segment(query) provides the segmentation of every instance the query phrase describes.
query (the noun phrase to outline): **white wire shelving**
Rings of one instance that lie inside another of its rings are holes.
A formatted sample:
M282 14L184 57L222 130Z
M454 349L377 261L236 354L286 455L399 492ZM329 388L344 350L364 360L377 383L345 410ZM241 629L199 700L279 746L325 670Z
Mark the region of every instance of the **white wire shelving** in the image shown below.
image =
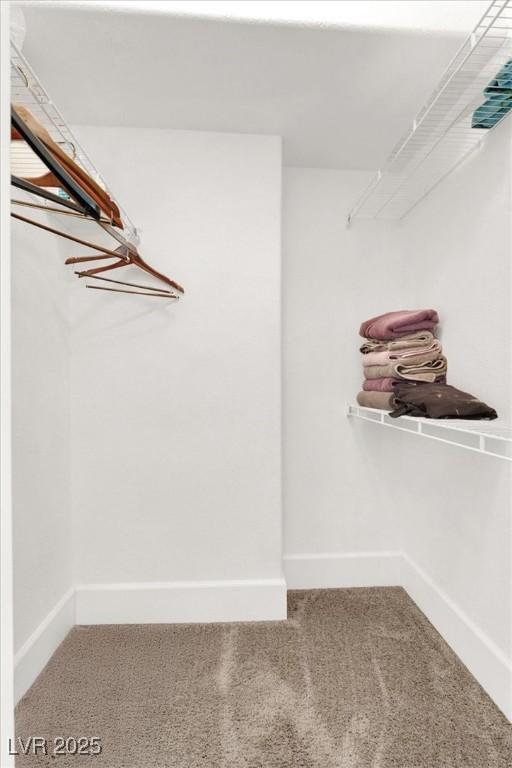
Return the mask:
M435 90L408 130L399 140L385 164L377 173L348 215L348 226L356 219L400 220L420 202L483 141L493 128L472 128L472 114L485 100L484 90L499 71L512 57L512 0L494 0L469 37L454 56Z
M347 417L355 417L378 425L445 443L475 452L506 460L512 462L512 427L502 425L498 419L494 421L448 420L437 420L404 416L396 418L391 418L387 411L363 407L358 405L346 404L346 413Z
M11 70L10 83L12 104L26 107L37 120L48 132L53 140L95 181L107 192L119 207L124 227L123 232L123 237L135 246L139 244L139 237L136 228L131 221L126 212L119 204L118 198L112 192L81 146L34 72L26 59L11 40ZM28 157L15 158L18 162L22 162L30 168L30 164L37 168L37 159L28 147Z

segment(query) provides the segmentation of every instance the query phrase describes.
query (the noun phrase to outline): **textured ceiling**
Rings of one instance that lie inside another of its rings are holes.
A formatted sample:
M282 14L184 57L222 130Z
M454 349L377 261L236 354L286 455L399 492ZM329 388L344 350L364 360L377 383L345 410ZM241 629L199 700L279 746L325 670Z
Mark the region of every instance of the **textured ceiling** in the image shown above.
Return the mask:
M283 135L285 165L374 170L380 165L429 94L464 36L459 33L423 33L416 31L267 24L156 14L141 14L117 10L111 13L94 6L73 9L65 2L53 8L37 4L24 8L27 31L23 51L69 124L113 125L271 134Z

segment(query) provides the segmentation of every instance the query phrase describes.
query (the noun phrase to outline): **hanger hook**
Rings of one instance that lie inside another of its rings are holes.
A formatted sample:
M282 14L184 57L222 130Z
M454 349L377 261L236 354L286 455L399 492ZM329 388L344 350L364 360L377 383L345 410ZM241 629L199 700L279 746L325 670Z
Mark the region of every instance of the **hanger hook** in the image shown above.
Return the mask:
M15 65L17 70L25 82L25 86L30 89L30 86L28 78L26 74L20 65Z

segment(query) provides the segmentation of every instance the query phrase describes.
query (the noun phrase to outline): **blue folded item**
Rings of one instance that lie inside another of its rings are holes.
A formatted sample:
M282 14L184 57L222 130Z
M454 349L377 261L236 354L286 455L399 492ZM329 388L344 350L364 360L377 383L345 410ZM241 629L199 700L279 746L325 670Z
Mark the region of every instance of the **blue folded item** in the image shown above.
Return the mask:
M502 67L496 76L483 91L488 97L486 101L474 111L472 118L472 128L491 129L512 110L512 58Z
M505 117L512 109L512 99L509 99L508 104L499 109L493 106L491 111L489 108L488 102L486 102L474 112L472 120L472 128L487 129L491 129Z
M495 79L489 85L489 87L498 87L508 89L512 89L512 60L509 60L501 69Z

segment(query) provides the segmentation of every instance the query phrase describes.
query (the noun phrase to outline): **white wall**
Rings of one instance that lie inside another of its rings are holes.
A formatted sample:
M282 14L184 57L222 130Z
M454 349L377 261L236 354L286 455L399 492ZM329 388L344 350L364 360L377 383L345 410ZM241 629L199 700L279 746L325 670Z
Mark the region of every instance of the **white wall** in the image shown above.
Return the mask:
M510 189L511 181L510 162L512 127L510 121L505 121L489 136L487 141L457 169L421 204L402 220L397 228L396 241L403 259L408 301L414 306L434 304L441 316L440 334L449 362L448 381L461 389L468 389L495 407L504 421L509 423L511 412L510 389L510 306L511 204Z
M284 172L283 250L284 480L285 550L286 554L388 550L397 548L397 525L395 504L388 497L388 472L393 464L384 452L386 435L374 432L371 445L361 440L344 415L344 403L353 400L362 382L358 330L361 319L402 303L404 277L389 261L391 228L379 225L347 230L346 215L352 202L368 181L368 174L346 171L288 168Z
M12 419L11 400L12 376L11 323L12 319L11 302L11 235L10 216L6 205L9 193L9 180L7 172L10 149L10 132L7 97L0 100L0 167L5 170L0 175L0 253L0 425L0 510L0 681L0 764L7 768L14 766L14 758L9 755L9 740L14 734L14 723L13 626L14 622L13 605L13 539L12 490ZM0 91L8 93L9 51L10 15L10 4L0 4Z
M512 127L509 120L498 127L481 149L443 183L434 194L406 218L396 234L406 269L408 302L413 306L433 305L439 309L442 321L441 335L449 363L448 382L478 396L496 408L503 422L510 424L511 360L511 236L510 162ZM413 452L403 451L403 470L411 479L404 490L401 527L405 552L424 569L505 656L512 660L511 612L512 592L510 469L506 462L445 447L432 446L420 441ZM414 470L415 466L423 466L423 479Z
M278 137L151 130L81 127L76 132L142 231L142 252L153 265L185 285L185 298L174 306L161 300L88 291L78 284L73 295L72 363L73 503L76 583L87 586L79 593L78 618L88 622L98 616L89 604L105 597L87 585L130 583L155 583L279 579L281 575L280 255L281 147ZM273 618L284 613L284 581L275 597L254 617ZM151 614L151 620L177 619L171 605L168 612ZM107 621L124 618L106 610ZM134 611L134 620L147 619L147 614ZM231 619L248 617L237 609Z
M24 223L12 221L12 339L13 371L12 394L13 452L14 643L17 664L15 683L18 696L32 680L34 633L42 634L41 623L71 588L72 581L69 408L69 352L68 291L67 278L55 238ZM53 630L57 645L72 621L69 611L66 616L60 616ZM34 665L40 668L55 647L44 638L37 651L40 660Z

